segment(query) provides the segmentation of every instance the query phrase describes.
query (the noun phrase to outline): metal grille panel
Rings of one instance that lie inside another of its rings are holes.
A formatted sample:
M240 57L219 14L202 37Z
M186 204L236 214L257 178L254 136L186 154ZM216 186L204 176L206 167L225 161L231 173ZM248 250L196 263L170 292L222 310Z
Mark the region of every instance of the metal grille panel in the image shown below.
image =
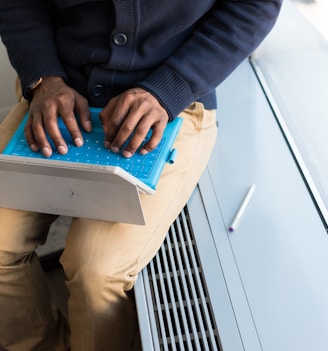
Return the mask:
M219 335L212 311L211 303L208 296L206 284L198 254L188 214L186 207L171 226L165 241L156 256L147 267L149 286L153 307L157 333L161 350L207 350L212 351L221 350Z

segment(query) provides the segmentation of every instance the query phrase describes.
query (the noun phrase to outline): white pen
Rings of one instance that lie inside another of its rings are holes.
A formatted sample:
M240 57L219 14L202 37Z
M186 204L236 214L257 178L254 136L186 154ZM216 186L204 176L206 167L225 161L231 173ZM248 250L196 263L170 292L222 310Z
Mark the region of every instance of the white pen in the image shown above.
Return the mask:
M255 184L253 184L249 189L247 193L234 218L230 226L229 227L229 231L232 232L236 230L240 222L241 218L244 213L249 202L255 190Z

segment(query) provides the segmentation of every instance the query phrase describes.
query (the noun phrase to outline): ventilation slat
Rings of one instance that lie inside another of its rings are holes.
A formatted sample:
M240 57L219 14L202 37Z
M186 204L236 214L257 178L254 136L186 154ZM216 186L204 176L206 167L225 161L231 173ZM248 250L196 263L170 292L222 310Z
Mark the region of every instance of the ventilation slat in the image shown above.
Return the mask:
M150 290L146 294L152 298L147 300L149 308L153 310L155 318L151 320L154 337L158 337L160 350L167 351L182 351L186 350L193 351L220 351L220 340L207 290L206 283L202 269L187 210L184 209L171 227L161 248L154 258L147 267L148 281L144 287Z
M173 333L173 329L172 327L170 311L171 309L169 305L168 294L167 290L164 283L168 280L163 273L162 269L158 269L158 278L160 285L162 298L161 305L164 310L166 316L166 320L169 322L166 325L166 330L168 333L168 337L164 339L167 340L175 340L175 335L177 335ZM157 263L157 267L162 267L160 260L160 255L156 255L155 259ZM176 351L176 348L175 343L171 343L172 345L172 350Z
M175 287L176 294L175 299L177 299L179 303L179 310L181 317L177 322L180 326L180 332L183 332L185 342L189 348L192 348L192 344L191 335L193 334L190 328L190 317L192 316L191 312L187 312L192 310L190 309L192 308L186 309L186 299L183 299L181 292L181 284L180 282L183 276L181 273L181 267L179 266L179 262L177 262L177 256L179 257L179 251L177 251L178 255L177 253L174 257L173 253L174 249L177 245L172 244L170 235L168 235L166 239L168 251L168 256L170 260L172 267L172 271L173 283ZM186 291L186 284L183 282L185 289ZM173 231L173 236L175 236L174 233ZM184 296L188 296L188 294Z
M195 323L195 315L193 310L194 300L194 292L192 289L192 296L190 296L190 284L189 280L187 280L190 267L183 264L183 260L182 258L186 259L184 248L184 244L183 239L181 243L181 238L182 234L180 231L181 227L178 225L178 230L176 230L174 224L171 228L172 235L174 244L178 252L177 256L178 270L180 274L182 282L182 288L184 293L185 299L185 305L187 306L187 310L189 319L188 319L191 326L192 332L192 336L198 336L197 327ZM197 349L200 349L199 337L192 337ZM177 220L175 224L179 224Z
M180 329L187 330L188 327L187 322L185 315L180 312L183 308L183 302L181 298L180 294L177 294L177 287L172 284L177 281L177 277L176 270L172 268L174 263L172 260L173 257L172 252L172 248L169 242L167 242L165 251L168 255L163 255L163 259L165 275L168 287L168 293L170 304L170 309L173 318L172 323L174 327L176 337L175 338L179 350L184 349L184 339ZM191 348L190 338L187 338L187 342ZM176 350L175 345L173 342L173 350Z
M188 247L193 248L190 252L191 266L194 267L194 278L195 278L194 282L197 283L197 290L200 295L200 305L204 314L204 319L206 322L206 333L203 329L203 340L209 341L209 345L215 344L215 336L213 330L215 330L215 326L213 326L213 321L209 312L210 310L209 305L208 307L209 301L208 296L205 295L206 289L203 284L204 278L202 275L202 271L198 265L199 259L196 259L197 249L193 240L192 242L191 236L187 235L185 239L188 243ZM185 233L189 232L187 217L183 211L181 214L183 224L185 229Z
M162 307L160 302L159 291L159 287L157 283L157 279L156 274L154 267L154 261L153 261L149 263L149 267L151 272L151 277L153 284L150 286L152 286L154 295L153 294L155 305L155 316L157 316L156 321L160 331L161 335L166 335L165 327L163 322L168 320L163 316L162 311ZM161 344L163 347L162 349L166 351L168 350L168 346L165 339L164 343L162 337Z
M201 349L205 351L210 351L206 342L206 334L205 327L201 309L201 305L198 297L200 293L199 287L194 284L197 283L194 278L196 274L193 274L198 267L193 266L190 260L190 255L193 251L193 246L188 244L183 234L186 233L186 228L182 225L184 225L183 221L183 217L181 214L180 221L177 221L177 224L180 230L178 231L179 235L180 242L181 248L181 252L185 260L191 265L187 265L186 271L186 275L188 279L191 292L192 300L195 312L194 314L194 318L197 323L197 334L198 338L202 343L202 347Z

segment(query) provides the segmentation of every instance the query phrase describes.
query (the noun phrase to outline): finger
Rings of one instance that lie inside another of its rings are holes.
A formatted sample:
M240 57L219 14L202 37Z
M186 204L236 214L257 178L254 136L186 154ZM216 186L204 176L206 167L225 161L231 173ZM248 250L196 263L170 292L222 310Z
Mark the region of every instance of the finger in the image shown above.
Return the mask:
M112 140L112 136L109 134L108 130L109 128L108 127L110 116L112 116L114 108L114 106L111 100L99 114L99 118L101 122L104 132L104 147L108 149L110 149Z
M39 146L34 136L33 129L33 118L31 114L30 115L24 128L24 132L26 140L28 144L32 151L36 152L39 150Z
M92 123L91 114L89 108L88 103L86 99L80 95L79 94L76 98L76 102L75 109L79 117L80 122L85 131L90 132L92 131Z
M80 147L83 145L83 137L81 132L73 110L67 110L65 111L60 113L61 116L64 122L66 127L70 134L75 146ZM56 133L55 137L61 137L61 134L58 127L58 123L56 123L56 130L55 128L52 130L60 133ZM52 139L55 143L56 147L57 145L51 134ZM66 144L64 140L65 146ZM59 138L58 141L59 143Z
M127 157L131 157L136 151L139 148L151 126L151 121L143 120L143 113L140 109L131 107L131 110L129 110L111 143L111 150L114 152L119 152L124 145L124 151L122 151L123 156ZM125 143L129 140L128 144L126 146ZM130 140L129 139L132 136Z
M122 151L122 155L127 158L132 157L142 144L151 128L151 124L143 120L142 121L135 129L135 131L132 137Z
M44 122L44 129L42 130L46 130L50 139L51 139L55 146L58 153L61 154L65 154L68 152L68 148L66 143L62 136L62 135L58 126L58 120L56 115L55 113L56 118L50 117L48 116L43 118ZM34 130L35 132L35 127Z
M127 104L125 104L119 99L114 98L110 102L102 112L101 117L105 134L105 147L109 148L115 153L119 152L122 146L130 135L136 125L131 120L127 121L129 114L129 108Z
M154 125L151 137L142 147L140 150L140 154L145 155L156 148L160 142L163 136L164 130L166 126L166 124L158 123Z
M34 137L39 149L41 149L42 154L46 157L50 157L52 154L52 149L46 135L42 120L42 115L34 115L33 117L32 130Z
M144 139L146 135L149 130L144 124L136 128L139 121L139 116L130 116L130 114L122 124L114 139L111 144L111 150L114 152L119 152L127 141L133 133L133 136L129 142L124 148L124 156L129 157L133 155ZM128 154L129 152L129 156L125 156Z

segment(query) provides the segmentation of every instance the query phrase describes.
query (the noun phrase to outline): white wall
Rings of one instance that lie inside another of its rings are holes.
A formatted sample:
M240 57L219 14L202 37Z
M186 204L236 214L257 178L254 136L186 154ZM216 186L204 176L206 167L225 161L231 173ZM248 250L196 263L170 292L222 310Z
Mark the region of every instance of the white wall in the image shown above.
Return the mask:
M16 102L15 87L16 73L10 64L7 54L6 49L0 40L0 122L5 115Z

